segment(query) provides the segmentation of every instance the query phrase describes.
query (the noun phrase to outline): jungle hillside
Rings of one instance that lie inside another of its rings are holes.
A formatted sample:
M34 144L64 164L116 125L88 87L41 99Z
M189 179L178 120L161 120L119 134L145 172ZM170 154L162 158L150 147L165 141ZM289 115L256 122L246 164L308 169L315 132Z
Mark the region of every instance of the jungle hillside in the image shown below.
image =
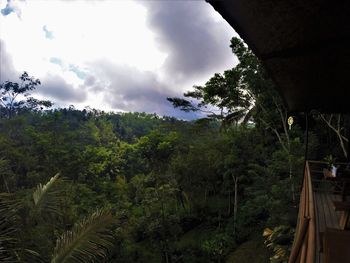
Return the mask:
M202 118L186 120L142 112L107 112L92 108L78 109L73 106L58 109L51 101L37 99L31 93L42 86L40 80L25 72L15 81L4 81L0 88L0 262L62 262L169 263L215 262L240 263L286 262L293 240L305 158L322 160L326 157L344 161L348 141L343 128L350 123L348 116L313 113L289 113L263 66L240 39L232 38L230 45L232 52L239 60L237 65L221 74L215 74L202 86L195 86L181 97L163 97L175 107L187 112L201 113ZM295 119L292 126L287 121L291 115Z

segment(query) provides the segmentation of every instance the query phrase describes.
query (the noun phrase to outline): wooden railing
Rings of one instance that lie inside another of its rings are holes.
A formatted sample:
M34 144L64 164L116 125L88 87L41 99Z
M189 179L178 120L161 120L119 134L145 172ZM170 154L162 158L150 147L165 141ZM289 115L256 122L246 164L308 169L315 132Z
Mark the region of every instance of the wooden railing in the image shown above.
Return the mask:
M316 234L315 236L316 228L314 202L314 194L313 192L309 164L307 160L306 162L304 174L303 185L300 198L298 221L293 245L290 257L288 263L312 263L315 261L316 241Z

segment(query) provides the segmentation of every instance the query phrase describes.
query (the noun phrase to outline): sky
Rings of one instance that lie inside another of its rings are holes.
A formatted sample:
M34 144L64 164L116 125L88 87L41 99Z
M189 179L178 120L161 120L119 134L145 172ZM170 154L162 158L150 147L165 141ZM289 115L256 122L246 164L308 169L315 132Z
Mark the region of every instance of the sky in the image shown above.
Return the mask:
M36 98L52 100L57 108L72 105L82 110L86 106L107 111L133 111L154 113L186 119L196 118L197 114L185 113L173 108L166 97L181 97L184 92L192 89L193 85L203 85L213 74L233 67L237 62L229 47L230 39L237 34L221 16L205 1L167 0L152 1L148 0L22 0L0 0L0 84L7 80L16 81L23 71L41 80L41 84L34 93Z

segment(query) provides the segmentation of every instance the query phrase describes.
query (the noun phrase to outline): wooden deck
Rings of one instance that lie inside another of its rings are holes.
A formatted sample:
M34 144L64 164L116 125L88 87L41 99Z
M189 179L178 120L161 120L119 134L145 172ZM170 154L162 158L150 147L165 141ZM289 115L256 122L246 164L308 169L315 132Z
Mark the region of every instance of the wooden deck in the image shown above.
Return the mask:
M298 222L296 230L295 238L291 254L289 259L289 263L313 263L311 262L321 263L325 262L325 252L323 246L326 229L340 230L340 223L341 211L336 211L333 201L342 201L344 192L342 183L336 179L329 180L324 178L323 172L324 162L306 161L304 181L300 199Z
M315 211L316 221L316 255L315 262L320 263L324 262L323 259L323 236L325 232L326 228L339 229L340 212L334 210L333 201L341 201L341 195L334 195L323 192L314 192Z

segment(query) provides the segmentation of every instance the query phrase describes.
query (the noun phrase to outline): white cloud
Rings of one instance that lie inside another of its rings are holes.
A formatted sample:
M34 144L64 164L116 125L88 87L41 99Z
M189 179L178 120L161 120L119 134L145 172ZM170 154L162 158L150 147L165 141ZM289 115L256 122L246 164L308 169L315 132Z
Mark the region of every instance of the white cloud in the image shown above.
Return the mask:
M50 57L56 57L76 65L83 65L89 61L105 58L114 62L137 66L140 70L154 70L160 67L167 55L157 50L152 32L145 26L146 9L138 4L131 1L63 1L36 1L21 2L20 6L22 10L22 21L13 15L2 16L0 22L3 28L1 37L6 43L14 59L16 68L30 68L31 72L45 74L47 64ZM46 38L48 30L55 37L51 39Z
M193 2L186 11L186 2L181 1L169 7L175 9L168 12L162 3L159 7L150 5L145 2L113 0L96 1L88 0L65 1L53 0L42 0L12 1L0 0L0 9L8 8L5 15L0 13L0 40L4 43L9 60L13 62L13 69L19 73L25 71L42 80L43 95L49 96L64 106L74 103L79 107L90 106L103 109L128 110L127 105L132 110L158 110L161 115L166 108L163 102L156 103L164 96L180 94L195 84L201 84L210 77L212 73L223 70L233 63L226 59L219 62L230 55L228 36L233 32L227 24L218 17L207 3ZM109 73L102 74L98 61L106 61L104 69ZM202 59L201 53L210 56L218 54L216 63L214 57ZM171 21L165 25L156 24L167 20ZM211 52L216 48L218 53L206 53L207 49ZM112 98L120 98L124 101L113 101ZM182 39L193 35L190 41ZM174 77L179 75L187 77L180 79ZM54 82L62 85L61 90ZM202 75L199 69L204 68ZM216 31L206 33L205 30ZM196 65L197 60L202 65ZM193 66L199 66L195 71ZM198 10L200 17L196 16ZM221 49L226 46L226 51ZM54 88L60 89L54 92Z

